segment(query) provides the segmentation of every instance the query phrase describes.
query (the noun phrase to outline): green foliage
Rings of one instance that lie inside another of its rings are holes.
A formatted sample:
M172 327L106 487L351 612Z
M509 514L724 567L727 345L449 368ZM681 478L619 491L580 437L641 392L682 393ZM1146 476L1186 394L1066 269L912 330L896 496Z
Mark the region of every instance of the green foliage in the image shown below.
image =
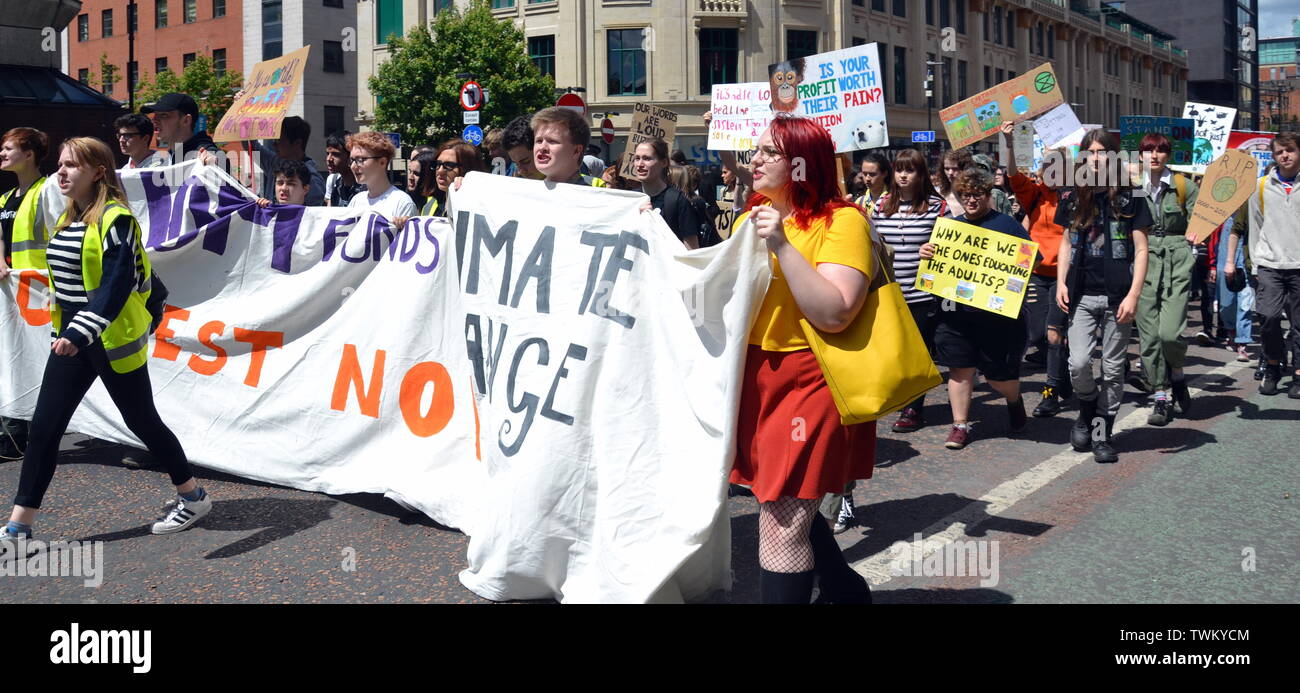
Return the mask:
M482 129L501 127L517 116L530 114L554 103L554 78L541 73L527 56L525 34L510 21L493 18L488 0L478 0L463 14L453 6L439 13L431 26L416 26L404 37L389 37L390 57L368 81L377 102L374 129L400 133L405 143L434 143L459 135L463 129L459 92L464 80L456 77L456 73L472 73L488 95L488 103L479 109Z
M137 107L156 101L164 94L172 92L188 94L196 100L201 113L207 114L209 131L214 131L221 118L233 103L233 97L242 83L242 75L237 72L228 71L223 75L218 76L213 67L213 62L209 56L200 54L187 66L179 76L169 69L155 75L152 82L142 75L136 86L135 102Z
M111 87L116 85L121 79L118 74L119 70L116 66L109 62L106 54L101 54L100 61L100 71L101 81L100 85L95 85L102 87L107 84L110 88L111 92Z

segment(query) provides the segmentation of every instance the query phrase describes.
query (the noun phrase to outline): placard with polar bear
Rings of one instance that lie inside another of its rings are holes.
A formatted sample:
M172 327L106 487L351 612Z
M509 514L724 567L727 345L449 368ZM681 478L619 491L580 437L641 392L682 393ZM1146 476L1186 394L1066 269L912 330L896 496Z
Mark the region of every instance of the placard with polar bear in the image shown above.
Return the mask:
M828 131L838 153L889 146L889 134L885 106L885 86L878 55L878 44L872 43L804 57L800 60L789 60L769 66L771 93L771 110L814 119Z

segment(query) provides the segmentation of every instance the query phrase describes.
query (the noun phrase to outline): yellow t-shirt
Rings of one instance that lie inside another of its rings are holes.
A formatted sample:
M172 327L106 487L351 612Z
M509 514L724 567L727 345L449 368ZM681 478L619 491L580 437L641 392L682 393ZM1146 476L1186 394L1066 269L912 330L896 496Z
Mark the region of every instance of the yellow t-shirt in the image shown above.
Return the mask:
M814 267L822 263L840 264L856 269L870 278L872 262L869 221L855 208L843 207L834 210L829 227L823 218L814 218L807 229L799 227L792 217L786 219L784 226L788 241ZM749 335L748 343L769 351L787 352L807 349L809 345L799 324L803 316L783 275L774 253L771 257L773 276L762 305ZM733 229L742 225L748 213L737 217Z

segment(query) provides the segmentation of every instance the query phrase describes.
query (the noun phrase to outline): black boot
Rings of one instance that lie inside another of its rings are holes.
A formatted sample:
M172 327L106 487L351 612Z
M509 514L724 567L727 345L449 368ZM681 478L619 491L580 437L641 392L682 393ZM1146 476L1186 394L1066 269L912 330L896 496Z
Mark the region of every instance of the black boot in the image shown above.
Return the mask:
M1098 416L1093 419L1093 449L1095 463L1114 463L1118 461L1118 455L1111 442L1114 422L1114 417L1104 417Z
M810 601L815 572L811 570L798 573L781 573L760 569L760 595L761 603L768 604L796 604L807 605Z
M1079 412L1070 432L1071 445L1075 451L1082 452L1090 450L1092 446L1092 440L1091 431L1092 421L1096 414L1097 400L1086 401L1079 399Z
M821 591L815 603L844 604L871 604L871 596L869 586L865 579L848 565L827 523L818 515L811 521L810 538L815 560L815 571Z

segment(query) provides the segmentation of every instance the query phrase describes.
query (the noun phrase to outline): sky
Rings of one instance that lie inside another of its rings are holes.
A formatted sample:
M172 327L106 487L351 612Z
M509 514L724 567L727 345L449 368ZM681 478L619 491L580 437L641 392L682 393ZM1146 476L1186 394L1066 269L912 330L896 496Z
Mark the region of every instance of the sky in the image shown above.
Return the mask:
M1300 4L1294 0L1258 0L1259 28L1259 38L1268 38L1291 36L1291 21L1293 17L1300 16Z

